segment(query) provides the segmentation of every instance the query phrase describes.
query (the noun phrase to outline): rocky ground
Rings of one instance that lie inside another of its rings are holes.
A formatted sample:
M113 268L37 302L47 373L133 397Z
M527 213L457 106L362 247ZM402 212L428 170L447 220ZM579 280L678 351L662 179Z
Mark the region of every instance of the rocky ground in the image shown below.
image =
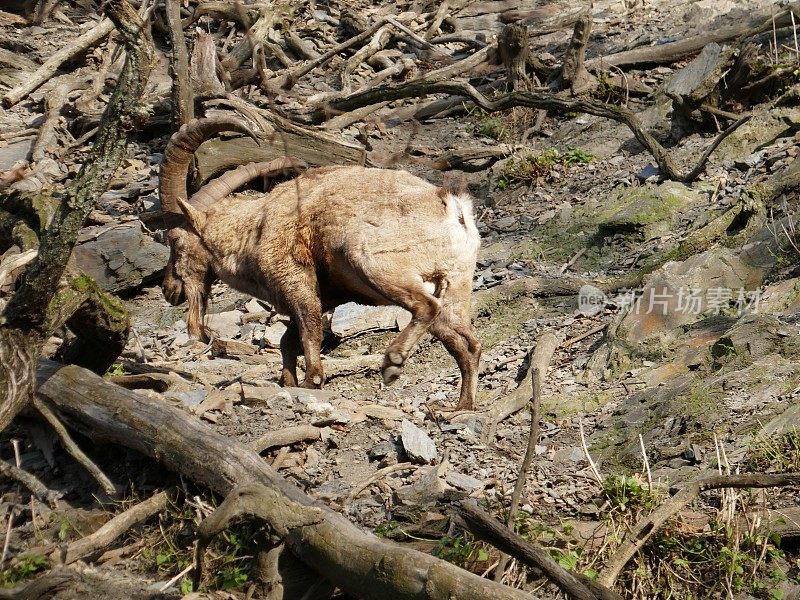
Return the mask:
M635 518L688 481L709 472L798 471L797 403L800 386L798 239L791 225L798 198L790 192L769 207L766 225L732 248L718 243L653 270L640 285L605 295L596 288L582 290L600 302L589 305L576 295L539 294L542 277L581 280L598 286L632 273L736 204L747 186L793 166L798 153L800 108L765 105L714 152L704 174L691 185L664 180L624 126L587 115L547 118L540 134L525 143L530 153L583 151L586 155L574 164L549 164L538 178L522 183L510 180L507 159L486 170L464 175L474 196L482 241L474 287L473 322L484 349L477 415L451 416L460 383L455 363L437 341L423 341L395 386L383 387L379 373L382 351L409 317L395 308L340 307L330 316L323 352L328 382L322 392L278 387L279 341L286 320L267 305L217 283L209 323L218 335L209 346L188 339L182 307L169 307L157 285L168 254L158 222L157 172L166 137L143 136L131 144L126 162L92 214L75 253L78 264L107 290L121 294L133 317L134 335L109 376L122 378L142 363L165 370L163 391L140 390L204 418L224 434L256 446L265 459L309 493L374 532L438 553L479 573L491 573L499 555L447 521L448 499L470 495L501 516L507 507L527 441L530 414L524 409L495 424L480 413L510 395L529 395L528 359L542 332L552 331L561 339L544 384L540 437L521 505L520 531L550 548L562 565L598 572ZM623 573L627 597L797 597L796 488L705 495L680 517ZM395 116L409 103L396 103L377 113L383 125L368 131L355 125L341 132L346 140L369 143L368 159L441 181L431 161L448 149L514 142L535 118L535 110L492 115L477 111L413 126ZM673 0L626 12L622 2L596 2L593 11L595 28L589 57L680 38L728 19L733 22L764 2L681 2ZM61 512L40 511L41 531L30 522L12 528L10 553L42 544L43 534L85 535L106 518L86 492L93 483L54 449L40 426L20 424L21 465L64 493ZM160 536L152 525L130 535L128 553L109 561L166 583L185 564L136 546L138 534L159 549L175 543L175 556L187 554L191 538ZM59 44L58 36L78 26L55 21L35 28L5 22L0 46L33 61L45 60ZM647 126L667 128L670 102L659 90L687 62L628 73L654 90L647 100L630 102ZM6 133L36 127L41 118L34 101L1 113ZM11 170L30 151L33 136L0 141L0 171ZM708 134L693 134L669 150L690 167L710 142ZM535 37L533 51L545 60L561 52L571 33L566 29ZM465 29L490 32L500 27L495 11L462 16ZM134 490L142 495L170 478L147 463ZM267 447L270 432L311 425L295 444ZM81 157L61 147L52 166L55 174L73 170ZM535 578L514 563L505 581L533 589ZM322 75L299 87L299 94L329 87ZM184 517L163 516L162 533ZM13 489L2 498L8 508L20 501ZM556 597L555 588L539 587L538 597ZM128 469L140 459L126 454ZM99 460L115 473L108 456Z

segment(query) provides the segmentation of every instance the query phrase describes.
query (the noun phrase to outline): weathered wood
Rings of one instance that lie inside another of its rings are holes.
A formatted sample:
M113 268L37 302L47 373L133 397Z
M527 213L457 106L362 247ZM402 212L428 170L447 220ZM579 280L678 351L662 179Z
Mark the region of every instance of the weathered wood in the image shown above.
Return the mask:
M572 94L577 95L588 92L597 87L598 83L594 76L589 73L585 65L585 52L591 31L592 19L591 14L583 14L575 24L572 38L565 54L558 84L562 88L569 88Z
M337 164L364 164L366 157L365 149L356 144L346 142L329 134L322 135L309 132L293 132L275 133L260 145L249 138L238 138L226 140L212 140L201 145L195 155L198 181L203 182L227 170L246 163L268 161L287 156L295 156L314 166Z
M194 118L192 83L189 77L189 60L180 14L180 0L165 0L165 8L166 18L169 29L171 49L169 65L172 82L171 110L173 130L177 130Z
M473 500L462 502L458 507L459 515L464 522L467 529L477 537L491 544L500 550L516 558L528 566L541 570L546 576L571 598L578 600L621 600L621 596L612 590L598 585L584 575L567 571L551 558L547 550L520 537L478 506Z
M507 24L502 30L498 39L498 50L502 61L507 71L507 87L510 91L527 90L531 88L531 81L526 71L526 67L530 53L528 42L528 32L525 26L514 24Z
M225 72L217 67L221 64L218 58L215 43L213 36L198 28L189 64L190 78L195 96L201 99L223 96L226 92L226 87L218 74L218 70Z
M289 0L274 5L260 8L258 19L247 32L242 40L233 47L227 57L222 61L225 68L231 71L241 66L247 60L251 58L256 47L262 44L267 37L269 30L283 19L290 17L299 4L295 1Z
M262 514L296 556L338 587L348 591L358 590L356 596L369 599L415 600L429 598L515 600L532 599L528 594L488 581L429 555L399 546L366 534L341 515L316 502L291 483L283 479L256 453L237 441L220 434L183 410L113 385L86 370L73 366L59 368L51 363L42 363L38 393L55 407L65 421L95 440L126 446L161 461L167 467L221 494L229 494L238 484L265 495L269 503L259 503ZM220 511L216 520L224 520Z
M321 428L310 425L298 425L300 426L287 427L273 431L268 432L257 439L249 443L250 448L259 453L271 448L282 446L286 446L303 441L315 441L321 438Z

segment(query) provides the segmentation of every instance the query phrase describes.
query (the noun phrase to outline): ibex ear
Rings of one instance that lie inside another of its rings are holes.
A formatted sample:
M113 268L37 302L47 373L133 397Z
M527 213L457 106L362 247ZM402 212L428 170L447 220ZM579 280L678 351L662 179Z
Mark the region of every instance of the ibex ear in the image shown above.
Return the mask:
M182 199L178 198L177 201L179 206L189 222L191 226L198 234L202 233L206 223L207 218L205 213L195 208L190 204Z

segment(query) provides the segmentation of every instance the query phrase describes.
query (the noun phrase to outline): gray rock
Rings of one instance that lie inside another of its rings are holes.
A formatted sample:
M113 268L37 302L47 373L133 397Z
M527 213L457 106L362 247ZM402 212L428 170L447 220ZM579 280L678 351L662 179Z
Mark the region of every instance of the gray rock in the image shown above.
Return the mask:
M454 471L447 472L445 479L446 483L456 488L470 493L483 488L483 483L479 480L473 477Z
M79 244L75 249L75 255L78 267L96 280L99 286L106 291L117 292L135 289L147 282L159 277L169 257L169 249L146 235L138 221L107 226L86 228L81 233Z
M5 172L11 170L14 166L16 162L27 161L37 137L33 136L8 144L0 149L0 172Z
M207 394L205 389L201 388L201 389L192 390L180 392L167 392L164 397L176 400L188 407L192 407L199 406L205 398Z
M620 331L624 332L629 342L639 344L649 338L662 338L667 334L679 331L681 327L698 320L704 312L725 311L729 307L726 298L735 301L741 288L751 289L761 281L761 274L759 270L749 267L730 250L723 247L717 247L691 257L684 262L669 262L646 279L642 294L634 308L621 322Z
M248 313L257 313L264 312L264 308L260 302L255 298L253 298L246 303L245 308Z
M231 339L237 337L240 332L242 312L237 310L223 312L210 314L206 318L206 323L210 328L216 332L218 337Z
M578 298L578 313L584 316L592 316L603 312L608 301L606 294L597 287L588 284L583 286L579 289Z
M647 185L622 189L609 202L609 208L600 215L599 230L602 235L623 234L648 239L669 232L671 225L684 210L693 204L699 203L701 199L699 193L680 183L669 181L657 186Z
M424 505L434 503L441 498L448 487L442 479L446 474L448 467L446 462L439 465L431 467L412 485L403 487L396 491L395 495L400 503L406 505Z
M412 461L424 464L429 463L437 459L438 455L436 445L426 432L407 420L403 420L401 424L401 440L406 453Z
M273 348L280 348L280 341L287 328L286 323L278 321L267 326L264 331L263 339L266 345L267 346Z
M335 308L331 323L331 331L340 338L350 337L368 331L390 330L404 328L410 321L410 313L399 307L393 306L382 306L376 307L364 306L353 303L348 303Z
M380 460L390 456L398 459L399 454L397 444L389 439L376 444L368 450L367 454L370 460Z

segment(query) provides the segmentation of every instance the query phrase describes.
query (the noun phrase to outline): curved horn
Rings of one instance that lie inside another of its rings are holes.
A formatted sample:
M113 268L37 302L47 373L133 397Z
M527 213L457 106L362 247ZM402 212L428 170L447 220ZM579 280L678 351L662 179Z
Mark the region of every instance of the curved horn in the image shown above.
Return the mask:
M194 153L203 142L217 134L224 131L232 131L242 133L259 142L256 134L240 120L232 117L221 116L201 119L195 119L184 125L172 136L166 148L160 171L160 197L163 211L175 213L182 213L176 199L187 200L186 179L190 162Z
M272 177L288 174L292 172L297 173L307 169L307 164L303 161L293 157L284 157L265 162L251 163L238 167L234 170L228 171L205 185L192 196L189 202L194 208L204 211L209 209L213 204L251 181L260 177Z

